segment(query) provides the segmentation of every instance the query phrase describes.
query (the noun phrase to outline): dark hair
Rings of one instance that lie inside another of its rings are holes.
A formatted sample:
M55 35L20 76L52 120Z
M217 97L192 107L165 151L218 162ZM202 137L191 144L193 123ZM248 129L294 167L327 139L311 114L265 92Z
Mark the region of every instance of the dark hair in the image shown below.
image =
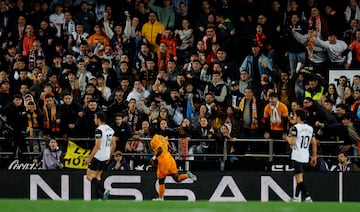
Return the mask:
M340 108L346 111L349 111L349 109L348 105L341 103L339 104L338 105L337 103L336 108Z
M345 156L343 157L348 157L348 153L347 155L346 151L340 151L338 154L338 155L343 154Z
M22 100L22 95L19 93L17 93L13 95L13 100L17 98Z
M334 92L332 100L334 102L336 102L337 97L338 99L338 94L336 89L336 85L334 83L330 83L332 84L329 84L327 89L328 90L329 88L329 87L333 87L334 88ZM330 99L330 95L328 91L326 92L326 97L327 95Z
M334 105L334 103L332 99L329 98L331 97L326 97L326 100L325 98L324 103L329 103L333 105Z
M347 112L343 115L343 119L346 119L351 121L352 122L353 122L355 118L353 113L351 112Z
M246 90L250 90L253 94L254 90L251 86L249 86L244 89Z
M123 114L119 112L115 114L115 118L118 117L123 117Z
M104 112L102 111L97 111L95 114L98 119L100 119L100 121L105 122L106 120L106 116Z
M313 99L310 97L305 97L304 100L308 100L309 102L313 102Z
M279 98L279 95L275 92L273 92L269 94L269 97L272 97Z
M92 102L98 103L98 99L94 98L91 98L89 101L89 103Z
M296 116L300 118L301 121L305 121L306 117L306 113L302 110L296 110L295 112Z

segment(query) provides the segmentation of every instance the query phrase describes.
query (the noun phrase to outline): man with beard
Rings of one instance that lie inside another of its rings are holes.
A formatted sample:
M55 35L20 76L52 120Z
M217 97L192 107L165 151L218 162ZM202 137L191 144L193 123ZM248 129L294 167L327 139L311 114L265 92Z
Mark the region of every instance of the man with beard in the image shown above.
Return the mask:
M308 84L307 89L305 91L305 97L309 97L314 100L319 102L322 96L324 91L324 88L321 84L320 86L319 80L318 80L314 78L310 78Z

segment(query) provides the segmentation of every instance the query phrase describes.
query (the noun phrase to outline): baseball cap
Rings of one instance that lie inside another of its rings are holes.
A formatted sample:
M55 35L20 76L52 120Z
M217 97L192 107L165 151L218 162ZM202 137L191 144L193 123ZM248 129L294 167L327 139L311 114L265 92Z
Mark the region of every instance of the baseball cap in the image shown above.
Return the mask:
M98 79L94 76L90 76L89 79L89 81L93 79L97 80L95 79Z
M237 81L232 81L231 84L231 86L238 85L239 85L239 82Z

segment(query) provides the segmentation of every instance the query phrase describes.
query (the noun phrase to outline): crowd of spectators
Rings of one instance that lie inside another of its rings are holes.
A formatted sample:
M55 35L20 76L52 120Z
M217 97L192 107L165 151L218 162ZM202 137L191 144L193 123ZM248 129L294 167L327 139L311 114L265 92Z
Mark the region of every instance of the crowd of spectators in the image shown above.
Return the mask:
M189 142L186 147L188 152L201 153L222 153L223 140L229 140L228 154L240 154L249 151L264 151L264 146L257 143L238 142L235 138L264 138L283 139L287 132L293 111L302 108L307 112L307 120L315 129L318 140L345 140L340 149L351 155L357 154L357 144L360 140L357 121L360 117L360 73L354 75L352 79L343 76L339 78L337 84L329 84L328 69L356 69L360 67L360 55L358 45L360 41L360 9L356 0L343 1L309 0L200 0L97 0L56 0L50 1L0 0L0 109L2 134L8 138L1 145L1 151L28 152L25 137L61 138L60 147L65 153L68 137L92 138L95 130L94 115L97 110L106 111L108 123L121 135L117 143L117 150L123 152L148 152L148 147L138 138L149 138L155 133ZM190 138L215 139L215 142L191 143ZM91 149L92 141L77 141L79 145ZM172 143L171 149L176 152L178 147L176 143ZM287 151L280 146L277 151Z

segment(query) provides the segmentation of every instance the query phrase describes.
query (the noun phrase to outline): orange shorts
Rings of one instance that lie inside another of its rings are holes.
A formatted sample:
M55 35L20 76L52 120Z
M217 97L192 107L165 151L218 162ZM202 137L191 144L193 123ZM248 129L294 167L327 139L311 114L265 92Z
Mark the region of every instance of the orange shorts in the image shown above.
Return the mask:
M177 165L173 157L170 154L170 157L159 157L158 160L157 174L157 178L160 179L165 178L166 176L175 174L178 172Z

